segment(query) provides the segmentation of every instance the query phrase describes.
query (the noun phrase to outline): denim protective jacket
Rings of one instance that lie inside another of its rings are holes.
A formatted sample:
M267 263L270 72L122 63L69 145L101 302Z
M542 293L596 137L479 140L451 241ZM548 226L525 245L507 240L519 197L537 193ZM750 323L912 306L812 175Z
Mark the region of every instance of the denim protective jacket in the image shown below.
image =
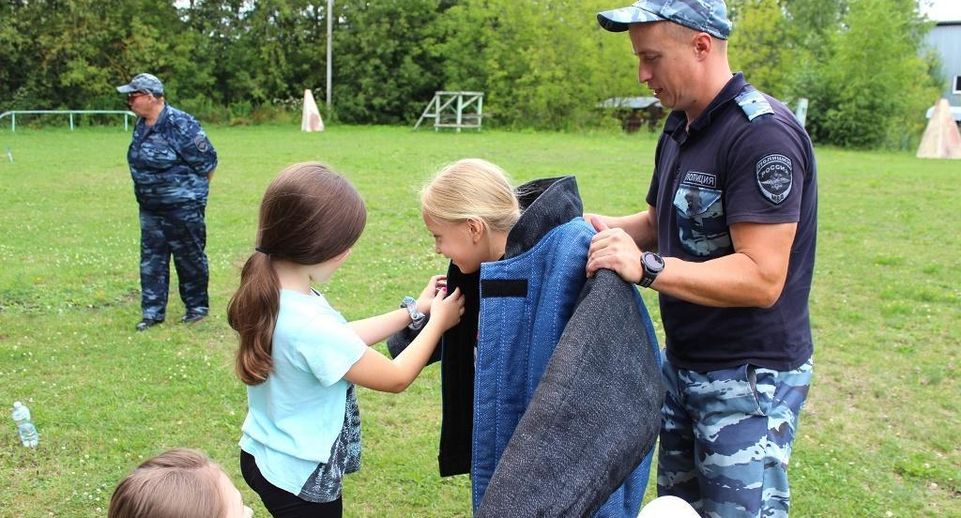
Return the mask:
M471 472L474 513L483 516L636 516L646 488L652 452L660 422L660 407L663 399L656 334L637 288L604 269L591 279L585 277L586 256L594 230L581 218L582 206L574 177L537 180L517 188L524 213L509 234L505 257L482 265L479 273L465 276L452 264L447 278L450 291L459 286L467 298L465 313L460 324L446 333L441 343L443 411L440 459L441 475ZM412 337L396 335L387 344L397 354Z

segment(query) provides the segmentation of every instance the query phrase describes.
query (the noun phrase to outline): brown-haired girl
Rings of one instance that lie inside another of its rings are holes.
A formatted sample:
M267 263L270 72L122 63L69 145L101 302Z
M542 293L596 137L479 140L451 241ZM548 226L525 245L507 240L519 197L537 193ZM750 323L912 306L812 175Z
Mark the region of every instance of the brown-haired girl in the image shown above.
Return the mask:
M228 322L241 338L235 364L239 376L248 387L248 411L240 441L242 473L247 483L259 494L266 508L275 516L342 516L342 476L360 469L360 421L353 384L358 384L378 391L401 392L418 376L444 331L458 323L464 303L458 290L447 297L445 276L433 276L416 301L409 300L406 307L349 324L311 285L328 281L346 259L366 224L366 210L361 197L348 181L320 164L310 162L290 165L269 185L261 205L256 250L243 267L240 286L228 306ZM417 339L393 362L369 346L410 325L421 324L424 312L432 314Z
M111 498L107 518L153 518L182 517L213 518L250 518L253 514L251 509L243 504L241 495L220 467L199 451L187 449L173 449L147 460L118 484Z

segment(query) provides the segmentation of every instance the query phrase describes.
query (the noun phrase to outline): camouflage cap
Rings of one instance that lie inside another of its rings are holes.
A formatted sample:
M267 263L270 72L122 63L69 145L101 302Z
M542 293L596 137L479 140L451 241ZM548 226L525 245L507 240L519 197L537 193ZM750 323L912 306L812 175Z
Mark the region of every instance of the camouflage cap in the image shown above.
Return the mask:
M706 32L720 39L728 39L732 25L728 17L724 0L638 0L632 6L600 12L596 15L601 28L613 32L626 32L631 24L665 21L670 21L698 31Z
M140 73L133 78L128 84L116 87L117 91L121 93L130 93L140 91L149 92L156 95L161 95L165 92L162 82L154 75L146 73Z

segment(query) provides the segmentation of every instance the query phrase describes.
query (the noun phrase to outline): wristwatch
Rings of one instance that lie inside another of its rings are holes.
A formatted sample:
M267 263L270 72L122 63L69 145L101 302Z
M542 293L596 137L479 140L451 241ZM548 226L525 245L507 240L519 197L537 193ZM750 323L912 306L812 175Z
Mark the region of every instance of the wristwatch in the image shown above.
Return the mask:
M426 318L426 315L418 310L416 304L416 300L410 296L405 296L402 301L400 307L407 310L411 319L411 323L407 327L412 330L419 330L423 325Z
M657 276L665 268L665 262L661 256L652 252L643 252L641 256L640 261L642 268L642 276L637 284L642 287L648 287L653 283Z

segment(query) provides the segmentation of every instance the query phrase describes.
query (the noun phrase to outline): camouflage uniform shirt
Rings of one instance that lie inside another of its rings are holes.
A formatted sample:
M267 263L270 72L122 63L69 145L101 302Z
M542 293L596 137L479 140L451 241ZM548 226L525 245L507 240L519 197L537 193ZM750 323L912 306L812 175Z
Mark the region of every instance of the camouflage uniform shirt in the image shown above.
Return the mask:
M137 200L142 208L150 210L202 207L206 205L209 189L208 175L217 167L217 153L198 122L190 115L167 104L163 109L153 126L148 126L142 118L136 123L127 156L133 180Z

